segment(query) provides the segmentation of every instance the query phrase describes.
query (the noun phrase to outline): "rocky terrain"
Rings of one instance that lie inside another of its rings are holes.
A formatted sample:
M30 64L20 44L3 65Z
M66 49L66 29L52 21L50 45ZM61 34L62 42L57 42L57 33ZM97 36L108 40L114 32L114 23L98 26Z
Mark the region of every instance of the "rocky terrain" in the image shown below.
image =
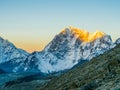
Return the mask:
M120 44L115 47L115 48L110 50L105 53L104 54L92 59L90 62L85 63L82 65L75 68L71 70L66 73L65 73L58 77L52 79L47 83L46 83L43 85L38 86L35 90L120 90Z

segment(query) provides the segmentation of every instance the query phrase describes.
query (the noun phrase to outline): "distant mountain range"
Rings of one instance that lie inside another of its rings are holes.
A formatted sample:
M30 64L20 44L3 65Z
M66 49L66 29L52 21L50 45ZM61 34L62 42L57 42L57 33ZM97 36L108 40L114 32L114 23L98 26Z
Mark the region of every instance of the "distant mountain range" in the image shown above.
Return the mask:
M81 63L84 61L86 62L91 60L92 58L104 53L105 52L113 48L118 44L120 43L120 39L117 39L115 43L113 43L111 37L108 35L102 32L98 31L92 34L84 30L81 30L77 28L72 27L68 27L63 30L57 35L54 38L44 49L43 51L38 52L34 52L30 54L25 51L21 49L16 48L12 43L2 38L0 38L0 68L2 71L9 72L35 72L50 73L62 71L69 69L76 65Z

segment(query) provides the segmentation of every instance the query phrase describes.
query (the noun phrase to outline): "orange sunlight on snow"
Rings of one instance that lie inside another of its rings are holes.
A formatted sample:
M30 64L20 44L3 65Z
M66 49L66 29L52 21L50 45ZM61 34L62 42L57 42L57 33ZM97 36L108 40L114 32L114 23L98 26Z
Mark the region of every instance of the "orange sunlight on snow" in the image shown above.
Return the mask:
M81 30L81 29L70 26L69 28L70 32L76 36L78 38L84 42L91 42L98 38L100 38L104 36L106 34L104 33L99 31L93 32L95 33L90 33L85 30ZM64 30L63 29L61 33L66 33L66 27Z

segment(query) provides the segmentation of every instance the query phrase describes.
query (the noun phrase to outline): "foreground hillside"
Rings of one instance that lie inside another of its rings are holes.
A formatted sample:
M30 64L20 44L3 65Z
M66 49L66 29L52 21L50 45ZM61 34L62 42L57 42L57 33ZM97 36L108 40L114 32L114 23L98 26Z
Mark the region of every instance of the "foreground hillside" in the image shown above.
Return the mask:
M110 90L108 89L115 90L119 90L120 88L120 44L115 47L115 48L110 50L105 53L104 54L92 59L91 61L86 63L71 70L66 73L65 73L58 77L52 79L48 82L43 85L39 85L36 89L37 90L101 90L105 89Z

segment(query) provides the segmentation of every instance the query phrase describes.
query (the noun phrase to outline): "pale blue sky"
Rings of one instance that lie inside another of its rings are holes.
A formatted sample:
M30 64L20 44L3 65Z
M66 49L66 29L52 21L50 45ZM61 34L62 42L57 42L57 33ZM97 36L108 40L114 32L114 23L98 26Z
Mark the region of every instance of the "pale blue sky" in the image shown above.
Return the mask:
M53 37L57 34L65 27L72 25L72 26L87 30L87 31L92 32L97 31L95 30L100 30L112 36L113 39L120 37L120 0L0 0L0 36L7 39L11 41L18 47L20 47L27 50L28 51L40 50L42 48L53 39ZM25 48L25 47L29 45L29 47Z

